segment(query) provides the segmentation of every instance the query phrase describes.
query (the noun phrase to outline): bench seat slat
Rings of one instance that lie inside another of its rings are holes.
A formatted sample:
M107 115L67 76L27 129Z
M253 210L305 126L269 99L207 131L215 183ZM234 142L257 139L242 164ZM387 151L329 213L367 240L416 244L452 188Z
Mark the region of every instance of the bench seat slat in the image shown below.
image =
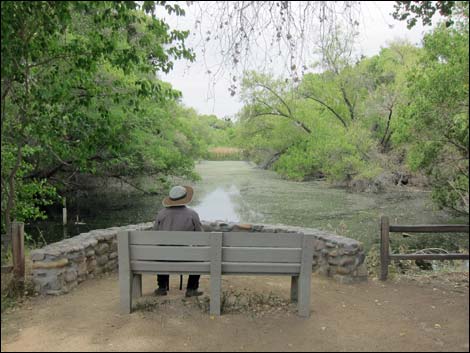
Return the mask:
M259 247L222 247L222 259L226 262L248 262L255 263L262 262L293 263L300 264L301 256L301 248L281 248Z
M222 247L237 247L241 246L246 247L264 247L269 246L269 247L292 248L301 248L302 244L302 235L294 233L264 233L242 232L235 232L231 233L224 233Z
M227 262L223 261L222 264L222 274L251 274L249 273L258 274L300 274L300 264L274 263L253 263Z
M162 260L179 261L209 261L209 247L203 247L199 246L193 247L189 246L160 246L138 245L130 245L130 256L131 260L157 260L164 261Z
M204 232L193 232L189 231L185 232L181 231L132 231L130 234L130 245L186 245L209 246L209 241L210 233Z
M206 274L210 274L210 262L168 262L146 261L131 261L131 270L134 272L153 272L161 274L170 273L185 273Z
M131 270L135 273L141 273L176 274L182 273L189 274L210 274L210 262L176 262L170 263L150 261L131 261ZM300 265L293 264L265 263L238 263L222 263L222 274L229 275L298 275L300 272Z

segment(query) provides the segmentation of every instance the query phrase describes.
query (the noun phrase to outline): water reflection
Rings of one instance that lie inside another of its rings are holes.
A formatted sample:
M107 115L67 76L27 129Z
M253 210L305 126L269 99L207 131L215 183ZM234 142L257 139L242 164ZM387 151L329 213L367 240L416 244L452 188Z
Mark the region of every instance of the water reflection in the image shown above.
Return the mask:
M199 215L201 219L211 221L219 220L235 222L239 222L241 221L239 213L237 212L236 197L240 195L240 191L234 184L229 187L218 187L204 196L199 202L192 207Z

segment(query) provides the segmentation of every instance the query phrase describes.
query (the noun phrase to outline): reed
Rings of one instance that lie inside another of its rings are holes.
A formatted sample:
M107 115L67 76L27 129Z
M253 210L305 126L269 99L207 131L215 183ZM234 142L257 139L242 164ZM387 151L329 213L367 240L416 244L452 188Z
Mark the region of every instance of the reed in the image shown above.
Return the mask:
M244 150L233 147L213 147L208 149L207 158L208 160L219 161L226 161L231 160L236 161L245 160Z

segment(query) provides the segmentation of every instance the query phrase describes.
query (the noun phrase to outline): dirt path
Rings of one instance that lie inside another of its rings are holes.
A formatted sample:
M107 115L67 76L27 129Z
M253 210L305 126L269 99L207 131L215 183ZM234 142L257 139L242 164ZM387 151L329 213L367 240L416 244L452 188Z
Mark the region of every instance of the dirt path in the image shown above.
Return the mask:
M464 281L459 284L454 281L434 283L420 283L410 280L384 283L370 280L367 284L343 285L314 275L312 283L312 313L310 319L302 319L296 315L294 306L288 304L290 280L286 277L247 277L225 276L223 280L223 290L230 293L227 297L227 312L219 317L212 317L204 311L208 300L192 298L184 301L184 291L179 292L177 276L172 277L170 296L158 298L151 296L154 286L154 276L143 276L144 298L139 300L137 309L130 315L120 315L117 273L85 282L68 295L57 297L39 297L29 300L19 308L2 315L2 351L469 351L469 298L467 273ZM208 294L209 278L202 276L201 287Z

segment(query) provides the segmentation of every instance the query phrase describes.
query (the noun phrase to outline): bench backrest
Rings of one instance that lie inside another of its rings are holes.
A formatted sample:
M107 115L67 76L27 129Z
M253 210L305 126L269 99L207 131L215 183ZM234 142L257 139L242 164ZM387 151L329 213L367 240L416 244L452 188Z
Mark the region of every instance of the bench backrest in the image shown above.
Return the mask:
M227 233L223 233L222 248L222 273L233 274L242 273L265 274L296 274L300 273L300 267L302 259L302 248L303 234L287 233L260 233L238 232L231 232Z
M221 233L187 232L171 231L130 231L118 233L118 240L119 262L120 266L128 266L131 271L136 272L177 273L183 272L186 273L210 273L211 253L211 241L221 241Z
M221 306L222 274L291 275L291 298L298 301L300 316L309 316L313 247L313 235L290 233L254 233L240 232L224 233L149 231L130 231L118 233L119 278L120 286L121 310L126 313L130 313L132 308L132 296L136 287L138 297L141 293L141 273L166 274L176 273L195 274L210 274L210 315L220 315Z
M131 231L118 234L120 264L123 261L129 263L130 270L138 272L176 273L180 272L195 273L210 273L210 266L212 262L222 262L221 270L222 274L241 274L245 273L260 274L299 274L306 248L311 249L311 236L293 233L266 233L234 232L224 233L161 231ZM310 260L312 255L310 250Z

